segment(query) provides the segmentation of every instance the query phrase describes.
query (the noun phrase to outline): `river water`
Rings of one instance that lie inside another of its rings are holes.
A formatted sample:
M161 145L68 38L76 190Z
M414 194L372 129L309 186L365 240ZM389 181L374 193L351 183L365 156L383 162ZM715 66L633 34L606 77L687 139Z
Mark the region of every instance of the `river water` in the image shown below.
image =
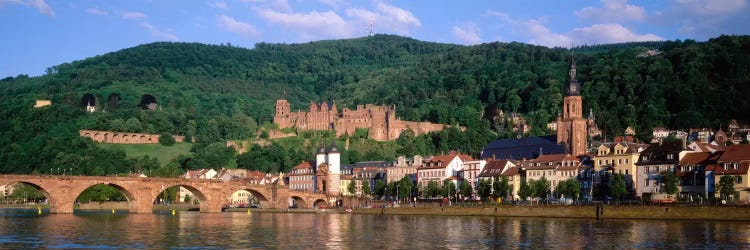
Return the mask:
M502 248L551 249L629 249L633 248L724 249L750 249L750 223L733 221L597 220L585 219L516 218L465 216L427 216L289 213L216 213L178 212L174 214L125 214L97 213L78 215L64 214L36 215L36 211L24 213L4 209L0 214L0 249L56 248L74 248L224 249L312 249L443 249L479 249Z

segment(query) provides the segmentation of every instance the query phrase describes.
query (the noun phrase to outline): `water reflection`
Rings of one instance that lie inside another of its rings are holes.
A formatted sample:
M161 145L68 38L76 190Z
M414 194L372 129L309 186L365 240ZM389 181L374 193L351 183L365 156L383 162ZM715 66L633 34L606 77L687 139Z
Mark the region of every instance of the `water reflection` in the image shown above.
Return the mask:
M218 248L296 248L361 249L400 248L417 249L437 247L455 249L478 248L551 248L570 249L593 248L745 248L749 246L750 232L746 222L633 220L611 220L601 221L573 219L414 216L333 214L259 213L215 213L180 212L176 214L119 214L53 215L39 216L33 213L21 213L0 209L0 248L100 248L104 247L125 248Z

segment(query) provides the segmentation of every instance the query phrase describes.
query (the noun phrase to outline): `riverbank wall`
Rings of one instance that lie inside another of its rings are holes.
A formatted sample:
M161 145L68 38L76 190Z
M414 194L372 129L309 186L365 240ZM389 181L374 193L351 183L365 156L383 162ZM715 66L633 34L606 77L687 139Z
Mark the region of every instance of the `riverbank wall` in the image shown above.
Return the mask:
M488 206L482 207L402 207L380 208L354 208L351 213L363 214L423 215L479 216L516 217L566 218L615 219L663 219L686 220L750 220L750 207L744 206L631 206L603 205L595 206L502 206L492 207Z

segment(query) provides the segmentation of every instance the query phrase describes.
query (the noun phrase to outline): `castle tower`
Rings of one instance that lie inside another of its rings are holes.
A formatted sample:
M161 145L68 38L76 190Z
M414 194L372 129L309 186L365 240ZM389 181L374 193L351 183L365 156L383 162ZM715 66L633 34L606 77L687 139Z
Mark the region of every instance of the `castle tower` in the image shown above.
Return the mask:
M565 96L564 96L562 112L558 118L557 123L558 127L557 132L557 142L565 145L566 152L574 156L582 155L586 153L587 129L587 120L582 117L582 99L580 95L580 85L576 78L576 65L573 58L570 65L568 79L565 88Z
M338 195L340 192L339 188L340 184L341 167L340 160L340 153L335 143L329 148L327 158L328 156L328 165L329 169L328 174L328 184L327 189L328 187L327 193L331 195Z
M316 156L316 161L315 163L316 167L317 167L324 163L327 163L327 152L323 144L321 144L317 151Z
M285 128L292 127L292 125L289 118L290 114L290 106L287 100L285 99L278 99L276 102L276 111L274 117L274 124L278 124L279 128Z

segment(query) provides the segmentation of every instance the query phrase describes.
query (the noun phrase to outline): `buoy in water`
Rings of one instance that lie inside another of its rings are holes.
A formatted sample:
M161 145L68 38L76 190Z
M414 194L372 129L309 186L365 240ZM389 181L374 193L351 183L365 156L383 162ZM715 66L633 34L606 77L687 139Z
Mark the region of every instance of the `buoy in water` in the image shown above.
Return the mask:
M113 210L112 208L112 214L115 214L116 213L114 208Z
M251 210L249 208L247 211L248 216L249 215L251 214Z
M176 214L176 212L173 208L171 214L174 215Z
M37 207L38 209L38 215L41 215L42 214L42 210L41 207Z

